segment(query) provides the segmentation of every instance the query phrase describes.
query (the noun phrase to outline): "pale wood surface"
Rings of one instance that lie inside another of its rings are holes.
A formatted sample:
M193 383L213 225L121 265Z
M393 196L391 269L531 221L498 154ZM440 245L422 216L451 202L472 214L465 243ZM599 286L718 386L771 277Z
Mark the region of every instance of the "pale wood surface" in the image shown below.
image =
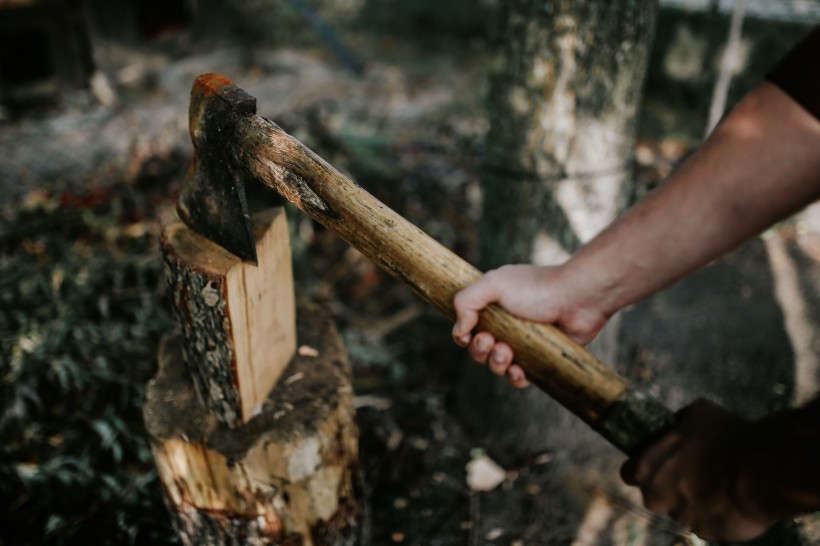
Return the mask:
M317 356L294 356L281 381L266 400L259 415L240 428L231 428L217 421L200 402L182 360L182 344L179 337L164 341L159 357L160 372L148 385L144 410L145 423L174 524L185 544L291 544L314 545L355 543L356 529L349 524L358 514L355 487L358 456L357 430L347 361L342 340L328 316L315 307L300 306L299 319L299 342L315 349Z
M163 231L162 246L168 279L173 296L173 310L184 336L183 352L199 393L217 418L234 427L248 421L258 411L296 349L295 309L290 247L284 210L279 208L254 216L253 223L259 266L246 263L178 222L168 225Z

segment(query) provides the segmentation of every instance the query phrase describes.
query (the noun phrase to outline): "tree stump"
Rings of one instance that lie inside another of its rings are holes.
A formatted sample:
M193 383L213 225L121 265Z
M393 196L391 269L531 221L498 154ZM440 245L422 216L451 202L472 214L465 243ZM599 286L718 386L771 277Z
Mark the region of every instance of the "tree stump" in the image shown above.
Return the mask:
M258 266L244 262L226 250L196 233L181 222L172 223L164 229L161 243L172 299L173 313L183 333L182 352L198 393L212 414L222 422L234 427L245 423L256 414L293 355L296 343L294 292L289 241L284 209L278 208L253 216L253 227L257 242Z
M186 545L328 545L355 544L358 507L354 490L357 460L357 433L354 417L353 396L343 341L328 316L315 307L299 306L297 333L304 349L292 359L281 380L261 407L261 413L242 427L233 428L215 418L201 402L183 363L183 340L178 336L165 341L160 351L158 375L148 384L144 418L174 526Z
M297 321L287 226L282 208L253 217L258 266L246 263L178 222L164 229L161 244L181 335L167 338L160 349L158 375L148 384L144 420L174 527L186 545L289 545L312 546L355 544L358 506L354 489L358 452L353 396L343 342L329 317L314 306L301 305ZM297 335L304 348L295 354Z

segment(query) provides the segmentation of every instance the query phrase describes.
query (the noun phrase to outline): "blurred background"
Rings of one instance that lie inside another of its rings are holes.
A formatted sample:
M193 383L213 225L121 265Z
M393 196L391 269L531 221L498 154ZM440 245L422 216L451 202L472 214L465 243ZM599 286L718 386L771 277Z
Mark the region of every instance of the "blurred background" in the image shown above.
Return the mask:
M174 218L174 203L192 155L187 125L187 103L193 78L206 71L223 73L257 98L259 110L394 209L471 262L478 263L490 71L500 8L498 0L0 0L0 544L175 544L142 422L143 387L156 371L156 349L162 335L172 328L157 241L161 226ZM373 544L690 544L697 539L640 511L634 499L594 485L596 475L557 478L554 469L564 455L558 445L506 462L498 490L477 492L465 478L466 463L493 450L459 414L458 388L466 358L450 341L450 324L357 253L295 209L288 209L298 296L325 305L341 328L352 361ZM715 357L709 340L734 336L738 346L718 345L721 360L743 359L750 350L747 334L768 342L764 361L783 364L765 378L766 400L748 403L744 389L724 397L752 415L791 403L797 389L793 364L800 359L817 380L815 335L820 223L811 211L770 233L766 242L712 267L695 280L626 313L616 358L648 386L677 362ZM638 197L650 191L704 138L716 100L728 109L761 80L765 71L820 20L820 1L800 0L662 0L657 18L642 97L631 173ZM248 188L253 209L280 203L267 189ZM680 404L694 394L683 387L658 393ZM731 336L700 332L698 326L716 330L738 318ZM692 338L701 346L691 357Z

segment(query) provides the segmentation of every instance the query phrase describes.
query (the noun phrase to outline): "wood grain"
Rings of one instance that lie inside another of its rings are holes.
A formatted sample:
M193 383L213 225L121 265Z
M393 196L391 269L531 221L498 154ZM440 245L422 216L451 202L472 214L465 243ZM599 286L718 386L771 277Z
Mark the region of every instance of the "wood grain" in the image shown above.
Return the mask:
M290 247L284 210L280 208L253 216L258 266L243 261L178 222L168 225L163 232L162 245L169 285L173 295L173 311L183 333L185 359L202 399L221 421L231 426L238 426L250 420L258 411L294 353L296 344L295 309Z
M315 306L299 306L299 342L314 347L316 356L294 356L285 373L286 380L279 383L266 401L259 416L237 429L219 422L200 401L183 361L181 337L167 339L160 350L158 375L149 383L143 410L146 427L174 526L186 546L238 544L318 546L356 544L359 505L357 500L358 436L348 365L342 340L329 317Z

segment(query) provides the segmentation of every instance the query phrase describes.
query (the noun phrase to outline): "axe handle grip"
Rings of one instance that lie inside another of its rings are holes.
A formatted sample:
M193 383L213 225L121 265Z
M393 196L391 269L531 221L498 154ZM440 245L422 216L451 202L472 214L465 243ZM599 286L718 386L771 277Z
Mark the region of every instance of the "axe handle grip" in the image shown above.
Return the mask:
M236 126L235 154L253 176L275 190L303 211L331 230L405 284L449 318L454 319L453 297L460 290L480 277L479 271L382 203L269 120L255 115L241 117ZM657 401L629 387L628 381L553 326L518 319L494 304L482 312L479 328L510 344L517 360L531 381L597 430L616 446L628 454L636 454L645 443L671 426L674 415Z

